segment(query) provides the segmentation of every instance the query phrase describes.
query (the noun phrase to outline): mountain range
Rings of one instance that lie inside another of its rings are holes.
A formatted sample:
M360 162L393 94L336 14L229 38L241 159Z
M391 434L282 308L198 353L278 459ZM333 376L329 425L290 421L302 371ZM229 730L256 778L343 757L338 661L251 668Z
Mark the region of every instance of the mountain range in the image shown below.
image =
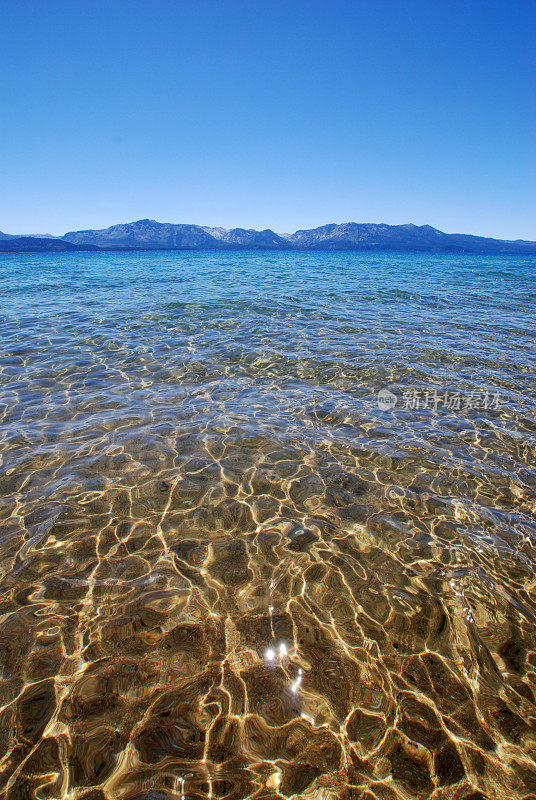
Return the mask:
M0 252L62 252L85 251L96 251L101 249L91 245L79 245L71 243L59 237L46 237L42 238L34 236L14 237L8 235L2 234L0 238Z
M536 242L520 240L502 240L465 234L447 234L428 225L418 226L413 224L393 225L369 223L334 223L308 230L299 230L292 234L278 234L268 229L261 231L240 228L228 229L185 224L161 223L147 218L134 222L115 225L105 229L74 231L59 237L47 235L28 235L21 237L0 232L0 252L45 251L157 249L175 250L267 249L272 250L351 250L503 253L536 254Z

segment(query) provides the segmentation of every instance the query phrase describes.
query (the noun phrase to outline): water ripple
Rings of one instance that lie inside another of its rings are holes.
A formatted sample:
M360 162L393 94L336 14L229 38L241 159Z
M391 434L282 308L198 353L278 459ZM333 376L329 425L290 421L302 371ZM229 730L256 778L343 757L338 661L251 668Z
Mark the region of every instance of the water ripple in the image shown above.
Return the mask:
M7 799L162 800L317 798L321 800L460 800L529 799L536 790L536 468L534 320L535 262L515 256L327 253L152 253L3 255L0 279L0 434L2 469L0 476L0 792ZM396 407L382 411L377 392L385 387L396 395ZM407 404L408 397L436 397L435 404ZM475 405L474 398L496 396L499 402Z

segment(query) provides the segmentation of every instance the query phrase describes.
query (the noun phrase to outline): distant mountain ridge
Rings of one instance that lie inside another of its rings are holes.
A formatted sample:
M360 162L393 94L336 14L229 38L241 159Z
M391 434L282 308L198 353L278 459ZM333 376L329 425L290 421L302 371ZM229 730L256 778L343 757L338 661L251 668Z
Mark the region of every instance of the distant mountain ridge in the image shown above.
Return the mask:
M289 248L287 240L269 230L259 232L254 230L213 228L189 224L160 223L154 220L144 219L135 222L116 225L106 229L69 232L64 235L64 240L77 244L95 244L100 247L113 248L188 249L217 249L233 247L258 248Z
M61 238L28 236L20 237L4 235L0 237L0 252L58 252L99 251L98 247L89 244L85 245L79 245L71 243Z
M0 231L0 240L28 238L54 239L60 239L64 237L57 236L50 234L45 233L43 234L19 234L13 235L4 233Z
M505 253L536 254L536 242L520 240L510 241L464 234L447 234L428 225L418 226L412 224L394 225L370 223L333 223L309 230L299 230L292 234L278 234L269 229L261 231L240 228L228 229L188 224L161 223L151 219L143 219L134 222L114 225L106 229L74 231L56 238L15 237L0 232L0 242L2 251L10 250L10 242L16 251L20 251L22 240L29 241L33 252L41 246L43 250L62 249L51 242L74 245L76 249L122 249L210 250L233 249L310 250L376 250L444 252Z

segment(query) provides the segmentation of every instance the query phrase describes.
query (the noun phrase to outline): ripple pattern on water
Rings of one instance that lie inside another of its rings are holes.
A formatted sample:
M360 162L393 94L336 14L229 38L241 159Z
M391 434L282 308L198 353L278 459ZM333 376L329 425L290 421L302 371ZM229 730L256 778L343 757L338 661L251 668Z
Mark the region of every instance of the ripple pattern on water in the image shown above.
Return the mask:
M154 253L4 255L0 263L0 793L7 800L106 800L274 800L293 797L311 800L487 800L536 797L536 407L534 338L535 262L515 256L326 253ZM409 393L460 393L461 407L405 407L400 398ZM386 386L400 399L393 410L381 411L376 393ZM498 406L476 407L466 400L486 392L500 396Z

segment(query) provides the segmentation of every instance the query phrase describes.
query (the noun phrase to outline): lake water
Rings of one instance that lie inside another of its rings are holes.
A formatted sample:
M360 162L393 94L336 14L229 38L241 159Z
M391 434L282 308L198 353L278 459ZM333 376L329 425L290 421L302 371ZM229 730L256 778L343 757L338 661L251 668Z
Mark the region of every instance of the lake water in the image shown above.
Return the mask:
M1 783L6 797L165 800L310 798L321 800L534 798L536 794L536 446L535 335L536 261L517 256L346 253L144 252L0 256L0 741Z

